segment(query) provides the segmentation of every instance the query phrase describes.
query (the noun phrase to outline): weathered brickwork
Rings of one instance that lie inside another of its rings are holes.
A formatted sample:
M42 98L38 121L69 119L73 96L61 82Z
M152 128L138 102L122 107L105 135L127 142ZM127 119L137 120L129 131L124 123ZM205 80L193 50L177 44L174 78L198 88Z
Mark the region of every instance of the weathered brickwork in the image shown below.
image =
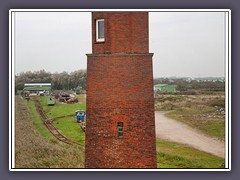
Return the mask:
M156 148L154 112L153 84L152 69L152 54L148 52L148 13L124 13L108 12L104 13L96 12L92 14L94 24L96 19L104 18L105 24L105 43L95 43L95 29L93 26L93 54L88 54L87 75L87 115L86 138L86 149L85 168L156 168ZM118 122L123 122L123 136L118 136ZM140 32L138 37L133 31ZM120 37L116 36L117 31ZM124 22L124 24L119 23Z

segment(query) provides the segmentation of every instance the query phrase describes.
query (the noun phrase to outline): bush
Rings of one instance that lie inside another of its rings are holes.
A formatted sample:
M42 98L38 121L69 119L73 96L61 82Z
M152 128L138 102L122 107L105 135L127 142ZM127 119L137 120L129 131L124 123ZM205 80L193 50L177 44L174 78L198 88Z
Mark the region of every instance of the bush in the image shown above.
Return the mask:
M217 98L213 100L208 104L213 107L217 106L223 108L225 108L225 99L219 99Z

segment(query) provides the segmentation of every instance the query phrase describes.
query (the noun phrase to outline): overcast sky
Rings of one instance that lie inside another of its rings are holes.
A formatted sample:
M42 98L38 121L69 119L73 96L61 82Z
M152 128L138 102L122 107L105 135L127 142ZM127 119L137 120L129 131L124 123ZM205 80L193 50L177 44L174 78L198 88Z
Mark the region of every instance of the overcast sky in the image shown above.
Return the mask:
M224 43L225 35L224 12L149 12L149 35L150 53L154 53L153 62L154 77L168 77L172 76L181 77L188 77L225 76L225 70ZM69 72L81 69L86 69L87 65L87 59L86 54L92 52L91 39L91 12L15 12L15 34L16 38L15 45L15 73L30 71L34 71L44 69L49 72L60 72L65 71Z

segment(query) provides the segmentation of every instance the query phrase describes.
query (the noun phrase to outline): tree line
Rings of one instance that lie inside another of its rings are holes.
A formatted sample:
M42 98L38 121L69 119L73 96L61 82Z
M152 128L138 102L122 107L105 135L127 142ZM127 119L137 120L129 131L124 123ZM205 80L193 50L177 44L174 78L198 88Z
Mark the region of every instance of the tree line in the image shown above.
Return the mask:
M191 81L184 79L175 79L161 78L157 78L155 79L154 80L154 84L172 84L176 85L176 90L179 91L197 90L214 91L225 91L225 81L215 80L216 81L210 80L191 80Z
M52 89L55 90L72 90L81 89L85 90L86 88L86 70L77 70L69 73L65 71L60 73L57 72L55 73L46 72L45 70L40 70L31 72L33 71L22 72L16 75L15 76L15 88L17 92L17 90L21 90L24 88L24 84L27 83L51 83L52 85Z
M47 72L44 70L40 70L31 72L33 71L22 72L16 75L15 76L15 88L17 92L17 90L21 90L24 88L24 84L27 83L51 83L52 85L52 89L55 90L77 90L79 89L86 90L86 70L77 70L69 73L65 71L58 73L59 72L53 73ZM177 79L159 78L155 78L154 80L154 84L162 83L163 84L173 84L177 85L177 91L186 91L196 89L200 90L220 91L224 91L225 89L225 81L195 81L197 80L188 81L185 79Z

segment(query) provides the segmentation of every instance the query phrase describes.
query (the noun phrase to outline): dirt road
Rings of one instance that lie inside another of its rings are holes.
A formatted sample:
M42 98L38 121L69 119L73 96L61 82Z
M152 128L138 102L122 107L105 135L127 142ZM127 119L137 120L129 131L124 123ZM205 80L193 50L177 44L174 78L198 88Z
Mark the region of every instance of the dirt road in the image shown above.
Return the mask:
M224 152L225 154L224 147L224 142L218 140L207 136L196 130L178 121L171 119L168 118L163 115L167 112L164 112L156 111L155 114L156 134L157 138L159 138L175 142L186 144L195 148L199 150L207 152L217 156L220 157L224 158Z

